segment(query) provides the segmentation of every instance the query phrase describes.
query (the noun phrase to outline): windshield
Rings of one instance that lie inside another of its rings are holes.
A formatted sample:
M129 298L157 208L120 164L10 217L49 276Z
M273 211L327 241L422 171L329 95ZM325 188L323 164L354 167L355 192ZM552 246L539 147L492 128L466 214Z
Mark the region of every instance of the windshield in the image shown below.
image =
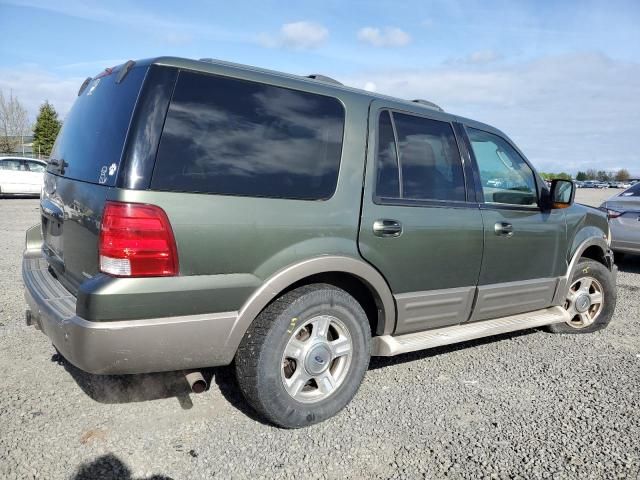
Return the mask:
M117 84L118 70L113 68L112 73L94 78L85 88L64 120L63 127L55 142L48 171L59 175L61 170L52 163L64 162L63 176L73 179L112 186L114 185L130 121L147 67L133 67L121 83Z

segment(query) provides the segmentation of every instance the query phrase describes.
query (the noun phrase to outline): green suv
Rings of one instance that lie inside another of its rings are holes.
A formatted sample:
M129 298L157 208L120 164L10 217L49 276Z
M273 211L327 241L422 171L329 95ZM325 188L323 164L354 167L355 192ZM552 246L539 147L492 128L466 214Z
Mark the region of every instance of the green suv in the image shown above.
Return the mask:
M123 64L84 81L49 160L41 201L41 223L28 230L22 270L28 306L26 321L44 332L67 361L95 375L184 370L195 391L204 388L199 368L233 364L241 391L254 409L274 424L294 428L316 423L335 415L353 398L365 374L371 355L389 356L507 332L543 326L558 333L587 333L607 326L616 302L615 274L605 213L573 203L574 184L559 179L548 188L524 156L500 130L453 115L424 100L407 101L350 88L322 75L302 77L217 61L199 61L166 57Z

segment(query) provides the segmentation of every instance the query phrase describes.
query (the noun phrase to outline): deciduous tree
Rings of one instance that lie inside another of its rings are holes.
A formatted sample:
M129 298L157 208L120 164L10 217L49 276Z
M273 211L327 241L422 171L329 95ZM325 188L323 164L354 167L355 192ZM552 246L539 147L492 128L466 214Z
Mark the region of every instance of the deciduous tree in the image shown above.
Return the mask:
M0 152L5 153L10 153L15 152L19 149L23 137L29 134L29 128L28 115L26 110L11 91L7 97L0 90Z
M616 172L615 176L615 180L621 182L625 182L629 180L630 176L629 171L625 169L621 169Z

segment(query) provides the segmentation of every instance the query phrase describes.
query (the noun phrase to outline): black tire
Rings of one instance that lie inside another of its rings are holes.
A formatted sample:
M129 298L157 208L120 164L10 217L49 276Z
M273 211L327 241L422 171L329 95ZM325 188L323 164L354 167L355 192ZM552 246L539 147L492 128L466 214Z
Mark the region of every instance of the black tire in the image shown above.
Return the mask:
M273 424L286 428L299 428L323 421L339 413L354 397L368 368L370 357L371 333L368 319L361 305L345 291L329 284L314 284L295 289L277 299L260 313L243 337L235 358L235 367L238 384L248 403L262 416ZM349 366L343 370L343 380L328 397L313 403L302 403L293 398L285 388L282 375L284 349L296 332L295 324L301 325L319 315L329 315L338 319L348 331L352 346Z
M578 328L567 323L554 324L547 327L548 330L553 333L570 334L576 334L591 333L605 328L610 322L614 312L617 298L615 279L614 275L602 264L596 261L587 258L583 258L579 260L576 270L569 283L571 285L582 277L589 276L594 278L601 284L604 295L602 309L591 325Z

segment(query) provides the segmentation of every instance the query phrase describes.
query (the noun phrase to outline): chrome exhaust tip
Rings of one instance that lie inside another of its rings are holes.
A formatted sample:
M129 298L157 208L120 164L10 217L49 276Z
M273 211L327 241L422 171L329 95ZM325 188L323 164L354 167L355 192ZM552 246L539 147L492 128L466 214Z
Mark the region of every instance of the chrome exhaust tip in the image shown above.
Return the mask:
M198 394L196 393L201 393L205 391L207 387L207 383L200 371L193 371L191 372L185 373L185 377L189 385L192 392Z

